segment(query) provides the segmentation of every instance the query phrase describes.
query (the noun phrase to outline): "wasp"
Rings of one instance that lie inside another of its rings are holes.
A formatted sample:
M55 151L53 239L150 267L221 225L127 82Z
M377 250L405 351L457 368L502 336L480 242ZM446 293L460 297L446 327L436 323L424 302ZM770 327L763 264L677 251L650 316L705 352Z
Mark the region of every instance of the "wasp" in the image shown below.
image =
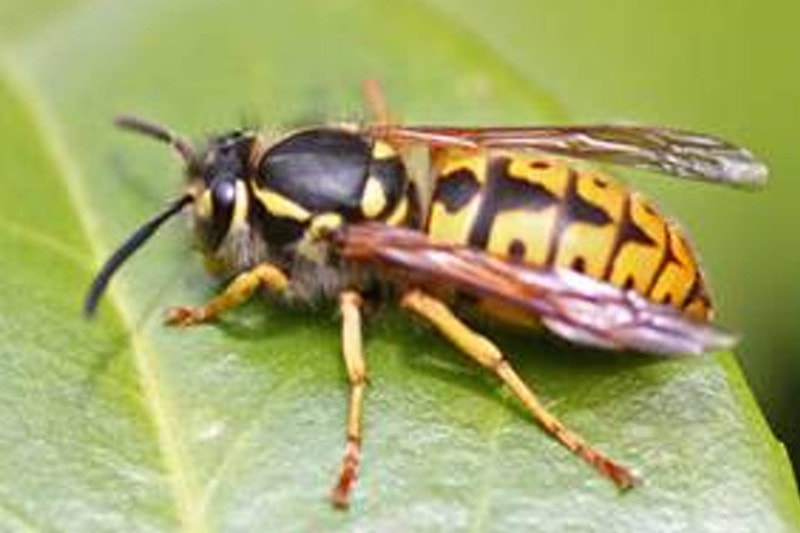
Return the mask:
M755 186L765 182L767 170L749 151L713 136L668 128L619 125L504 127L411 126L392 122L377 84L369 83L365 94L374 119L363 124L308 127L275 138L255 129L241 129L209 137L199 146L159 124L128 116L116 118L117 126L169 144L185 163L185 191L132 234L103 265L87 293L84 312L91 317L114 272L167 221L182 211L190 211L196 241L211 272L229 282L222 292L203 305L173 307L166 312L166 325L187 326L210 322L264 289L286 302L338 301L342 327L342 350L350 385L344 454L331 497L336 506L347 507L361 461L362 411L367 373L361 330L363 306L369 294L387 297L432 326L470 358L495 374L551 436L624 490L638 482L635 472L606 455L566 426L544 406L493 342L477 332L462 317L462 306L473 307L502 322L544 329L568 341L597 348L667 354L697 354L733 346L737 338L713 324L713 305L697 257L682 230L641 195L600 170L580 164L579 159L651 170L670 175L738 186ZM411 153L423 153L423 164L411 165Z

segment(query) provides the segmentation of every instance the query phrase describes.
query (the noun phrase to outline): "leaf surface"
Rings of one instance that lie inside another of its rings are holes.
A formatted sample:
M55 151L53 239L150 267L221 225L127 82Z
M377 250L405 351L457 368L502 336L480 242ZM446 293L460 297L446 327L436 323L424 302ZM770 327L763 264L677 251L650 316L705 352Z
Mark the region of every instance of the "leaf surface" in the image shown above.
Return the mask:
M539 337L492 330L521 373L563 420L616 458L637 467L647 484L623 496L538 429L497 383L428 331L388 308L368 320L366 342L371 380L367 401L363 472L350 513L332 511L326 500L342 451L347 388L339 353L338 322L333 309L288 310L255 301L218 324L180 332L160 326L160 312L169 305L200 303L216 291L189 247L185 226L174 222L122 270L93 324L81 320L80 299L99 263L134 228L180 190L180 168L164 147L112 131L109 119L118 112L141 113L199 137L251 121L272 125L360 116L358 85L366 75L382 79L393 107L407 120L473 123L550 122L565 118L556 101L484 44L479 35L453 24L425 3L356 1L269 3L241 0L226 2L142 2L134 11L123 1L61 2L55 10L9 4L25 24L5 25L0 76L0 250L0 380L0 529L12 531L475 531L790 531L800 524L796 493L787 460L761 418L731 354L691 359L666 359L582 351Z

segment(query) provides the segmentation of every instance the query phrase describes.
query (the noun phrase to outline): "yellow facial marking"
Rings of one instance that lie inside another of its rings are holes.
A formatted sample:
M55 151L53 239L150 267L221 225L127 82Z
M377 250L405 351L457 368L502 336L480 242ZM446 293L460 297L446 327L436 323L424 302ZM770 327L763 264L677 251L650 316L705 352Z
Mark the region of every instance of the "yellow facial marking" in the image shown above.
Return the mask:
M231 228L235 230L247 228L247 216L249 205L249 196L248 196L245 184L238 179L235 186L236 188L236 194L234 208L233 218L231 222Z
M199 218L206 219L210 217L212 212L212 206L211 191L207 189L201 195L199 199L195 200L194 205L195 215Z
M367 180L362 196L361 203L361 212L368 218L375 218L383 211L387 204L387 200L384 189L381 183L377 178L370 176Z
M255 189L255 195L264 206L271 214L282 217L291 218L301 222L307 221L312 215L306 209L282 195L266 189Z

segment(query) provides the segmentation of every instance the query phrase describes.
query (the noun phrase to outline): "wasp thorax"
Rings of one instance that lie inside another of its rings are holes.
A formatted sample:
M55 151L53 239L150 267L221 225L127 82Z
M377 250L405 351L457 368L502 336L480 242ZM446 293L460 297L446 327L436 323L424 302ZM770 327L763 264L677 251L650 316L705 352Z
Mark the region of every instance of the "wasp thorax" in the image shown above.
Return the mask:
M292 246L308 238L307 233L319 217L333 215L343 223L354 223L369 220L390 220L405 201L408 184L406 169L399 155L387 144L346 128L313 128L292 134L269 147L258 161L253 182L254 191L260 211L258 219L260 232L269 244L275 246Z

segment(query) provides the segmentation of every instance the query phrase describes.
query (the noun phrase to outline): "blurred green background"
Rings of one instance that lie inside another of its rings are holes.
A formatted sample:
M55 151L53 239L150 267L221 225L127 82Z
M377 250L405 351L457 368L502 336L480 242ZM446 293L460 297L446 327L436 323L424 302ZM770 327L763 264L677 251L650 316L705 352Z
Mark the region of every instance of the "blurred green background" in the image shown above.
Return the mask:
M176 190L178 166L159 147L120 135L108 126L117 111L141 113L195 135L240 124L242 119L280 125L320 117L360 117L359 82L367 76L382 80L393 108L408 122L480 124L628 121L679 126L718 134L752 148L773 170L768 188L752 193L622 171L688 228L707 269L722 323L745 336L737 354L780 439L800 449L793 394L800 383L800 341L795 324L800 313L798 213L800 158L793 146L800 117L800 5L789 1L525 2L511 0L313 1L0 0L0 57L4 71L0 101L20 104L0 109L0 119L14 126L0 135L14 150L9 168L34 174L3 179L3 213L59 236L45 248L66 249L76 266L94 263ZM169 303L198 300L214 291L186 251L182 228L171 228L145 251L117 283L116 305L108 304L101 325L83 330L75 311L91 268L59 269L61 307L53 307L42 289L40 309L61 311L18 324L0 320L2 334L35 345L37 326L60 322L41 352L18 354L3 345L5 395L46 410L41 430L58 450L37 456L42 480L63 469L64 496L79 478L83 506L115 510L141 530L169 529L175 519L169 496L192 502L200 491L220 530L259 522L264 511L291 521L300 507L322 510L320 487L330 478L280 435L285 420L314 452L338 459L343 388L334 321L317 317L316 322L258 307L243 315L253 328L208 328L180 336L160 328L155 310ZM411 327L391 324L377 327L371 339L377 388L371 392L371 475L362 484L372 526L401 523L386 494L415 509L420 524L439 526L467 523L476 531L491 529L490 503L464 518L473 501L464 493L478 476L510 519L519 528L536 504L566 528L576 500L592 524L610 520L606 489L534 430L474 372L460 369L460 359ZM568 349L545 342L520 363L523 375L539 382L559 411L597 438L651 465L655 484L621 503L632 531L662 508L688 520L707 514L714 495L714 469L675 473L692 452L721 453L701 438L704 423L714 438L745 426L754 435L729 435L737 461L769 444L751 410L719 427L711 411L728 406L728 388L741 386L727 358L679 363L581 357L561 361ZM184 447L162 460L190 464L186 493L176 495L152 465L163 451L151 432L152 402L139 401L141 373L159 373L166 403L183 416L172 422ZM774 486L742 469L731 490L729 472L719 473L726 510L749 509L750 483ZM17 444L0 432L0 491L16 489ZM94 361L87 344L117 355L89 395L76 384ZM480 466L484 444L496 454L501 438L506 456L491 478ZM347 524L321 512L304 516L306 528ZM11 412L15 424L29 432L40 412ZM438 453L433 469L413 454L419 441ZM110 505L104 483L109 469L121 488ZM77 513L71 531L90 530L95 516ZM667 440L672 421L698 441ZM58 523L64 510L43 502L45 523ZM520 476L519 487L502 485L530 465L542 479ZM616 434L614 421L637 419L627 435ZM89 436L72 435L73 424L88 418ZM3 298L34 298L15 289L13 279ZM283 481L274 493L263 493L264 479ZM513 351L523 352L530 341L512 338ZM408 356L438 352L427 365ZM126 331L135 338L132 357L123 341ZM25 248L20 258L46 261ZM237 451L235 467L227 463L229 447ZM764 496L765 508L784 484ZM680 398L682 390L699 391L698 397ZM435 499L425 508L414 495ZM696 489L704 497L685 505ZM298 347L298 336L316 344ZM132 438L119 450L120 434Z

